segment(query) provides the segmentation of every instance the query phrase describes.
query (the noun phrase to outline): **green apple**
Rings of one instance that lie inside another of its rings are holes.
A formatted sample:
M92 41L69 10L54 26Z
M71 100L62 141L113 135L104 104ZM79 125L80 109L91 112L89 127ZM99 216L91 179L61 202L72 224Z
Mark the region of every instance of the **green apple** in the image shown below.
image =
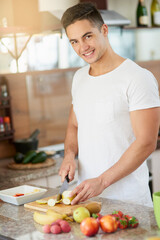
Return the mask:
M83 220L84 219L88 217L90 217L90 213L88 209L84 207L78 207L78 208L74 210L73 215L74 220L78 223L81 223Z

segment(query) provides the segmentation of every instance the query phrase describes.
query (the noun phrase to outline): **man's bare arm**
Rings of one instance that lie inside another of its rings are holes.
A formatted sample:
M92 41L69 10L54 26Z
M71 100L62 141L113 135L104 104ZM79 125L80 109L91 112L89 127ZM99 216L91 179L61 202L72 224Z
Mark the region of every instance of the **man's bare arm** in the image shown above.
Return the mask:
M75 114L73 110L73 106L72 104L71 108L68 122L66 134L65 140L65 144L64 159L61 166L59 173L60 177L61 175L62 183L64 180L66 175L68 174L69 176L70 181L74 179L76 165L75 160L75 156L77 155L78 151L77 132L78 127L77 122L77 120Z
M159 108L149 108L151 109L140 110L134 111L130 113L130 115L133 131L136 138L136 139L122 156L118 162L107 171L103 174L100 176L103 178L103 182L105 186L106 187L110 185L124 177L128 175L138 168L151 153L156 149L157 143L158 132L160 120L160 115Z

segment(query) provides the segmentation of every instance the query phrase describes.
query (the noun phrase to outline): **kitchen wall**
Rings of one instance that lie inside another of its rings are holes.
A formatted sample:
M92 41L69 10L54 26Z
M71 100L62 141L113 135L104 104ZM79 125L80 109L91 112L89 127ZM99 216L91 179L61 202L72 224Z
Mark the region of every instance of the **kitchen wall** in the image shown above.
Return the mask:
M64 142L65 134L71 101L71 84L73 75L77 68L73 69L44 71L39 71L23 73L11 74L6 74L0 75L0 77L3 76L7 81L11 98L12 112L13 120L13 124L15 131L15 139L23 138L27 138L36 128L40 128L39 143L39 147L51 145ZM15 149L13 143L10 141L0 141L0 159L3 158L13 156L15 153Z

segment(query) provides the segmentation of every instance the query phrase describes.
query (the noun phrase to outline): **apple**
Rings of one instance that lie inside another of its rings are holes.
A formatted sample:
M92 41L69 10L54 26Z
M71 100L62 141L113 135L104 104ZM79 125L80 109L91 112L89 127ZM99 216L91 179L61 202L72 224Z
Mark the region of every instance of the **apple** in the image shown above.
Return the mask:
M100 226L103 231L109 233L115 232L117 230L118 226L118 224L114 216L108 215L103 216L100 220Z
M82 233L86 236L92 236L96 235L99 229L99 224L96 219L91 217L88 217L86 218L81 222L80 227Z
M81 223L85 218L90 217L90 213L88 209L84 207L78 207L78 208L74 210L73 214L73 218L77 223Z

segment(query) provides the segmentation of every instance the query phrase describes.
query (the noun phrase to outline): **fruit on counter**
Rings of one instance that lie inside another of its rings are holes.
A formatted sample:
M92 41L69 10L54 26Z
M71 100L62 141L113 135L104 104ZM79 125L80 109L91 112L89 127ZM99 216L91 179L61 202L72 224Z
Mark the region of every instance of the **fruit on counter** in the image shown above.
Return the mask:
M24 157L23 161L21 162L24 164L30 163L35 156L37 155L36 151L32 150L28 152L27 153Z
M103 205L99 202L91 202L89 203L85 206L89 211L91 215L94 213L99 213L101 210L101 205Z
M107 215L103 216L100 220L100 226L103 231L109 233L115 232L117 230L118 226L118 224L115 218L116 217L114 217L110 215Z
M62 232L62 231L61 227L57 224L56 224L50 227L50 229L51 233L56 234L58 234Z
M31 162L34 163L32 164L40 163L44 162L47 158L47 154L43 151L37 153L36 154L34 157L34 159L33 157Z
M69 191L67 190L63 192L62 195L62 202L67 205L71 204L71 201L77 196L75 195L71 197L70 198L70 193L73 191Z
M139 222L137 218L133 216L129 216L127 215L128 222L128 226L132 228L136 228L139 224Z
M56 199L49 199L48 202L47 202L50 207L55 206L56 202Z
M120 215L118 216L122 218L124 214L123 213L123 212L118 210L117 212L116 210L111 213L113 214L115 214Z
M45 200L39 199L41 200L36 200L36 203L43 205L47 204L47 201Z
M92 217L87 217L89 218L85 218L81 223L80 226L81 232L85 235L91 237L89 236L93 236L96 235L99 229L99 224L96 219Z
M71 231L71 228L68 222L64 220L60 220L62 221L59 221L59 224L63 232L67 233Z
M47 224L43 226L43 232L45 233L49 233L58 234L62 232L67 233L71 231L71 228L68 222L64 220L60 219L59 219L51 224Z
M119 219L118 222L118 228L122 229L126 229L128 226L128 220L125 218L123 217Z
M93 212L92 217L96 219L99 224L100 219L104 216L99 213L94 213Z
M50 224L57 220L58 219L64 219L66 215L64 215L54 212L53 210L49 209L47 212L47 214L45 214L38 212L34 212L33 217L34 221L42 225Z
M54 216L41 213L37 212L34 212L33 218L35 222L36 222L42 225L50 224L55 221L55 217Z
M53 211L55 210L49 209L48 209L46 213L46 214L51 216L55 218L54 221L56 221L58 219L64 219L68 216L65 214L61 214L57 212Z
M72 204L71 203L71 200L69 199L62 199L63 204L68 205Z
M81 223L85 218L90 217L90 213L88 209L84 207L79 207L73 211L73 218L77 223Z
M50 228L52 227L48 224L44 225L42 228L44 233L50 233L51 232Z
M22 162L24 158L24 154L23 154L19 152L18 151L14 157L15 164L16 163L22 163Z

